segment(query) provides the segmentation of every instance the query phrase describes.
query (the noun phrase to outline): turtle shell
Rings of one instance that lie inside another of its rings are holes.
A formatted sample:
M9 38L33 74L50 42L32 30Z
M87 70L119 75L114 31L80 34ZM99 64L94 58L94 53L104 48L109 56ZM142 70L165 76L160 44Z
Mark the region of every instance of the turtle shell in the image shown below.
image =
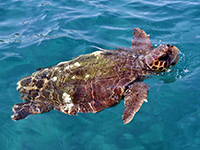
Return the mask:
M57 65L53 67L42 69L34 73L30 76L24 78L18 82L18 89L21 95L21 98L27 101L41 101L46 103L54 107L54 109L74 116L77 112L82 112L86 113L90 112L95 113L104 109L105 108L110 107L116 104L120 101L122 95L127 85L128 85L138 78L139 76L149 74L150 70L145 70L144 61L144 57L139 58L139 55L134 55L131 51L115 50L105 50L103 51L97 51L93 53L85 55L82 55L70 61L62 62Z

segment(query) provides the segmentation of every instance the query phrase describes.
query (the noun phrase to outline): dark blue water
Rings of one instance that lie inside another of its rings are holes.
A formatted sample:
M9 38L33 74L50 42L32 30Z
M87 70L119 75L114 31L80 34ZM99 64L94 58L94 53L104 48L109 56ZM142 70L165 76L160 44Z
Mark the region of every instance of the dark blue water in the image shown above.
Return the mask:
M0 150L36 150L40 149L77 150L119 150L123 149L128 150L200 150L200 1L196 0L149 0L151 1L139 0L68 0L51 1L45 0L8 0L0 2L0 118ZM54 65L61 61L68 60L81 54L91 53L96 50L93 46L104 48L131 47L132 31L133 27L138 27L144 30L149 34L154 46L168 43L176 45L182 52L178 64L166 74L150 78L145 81L150 87L148 98L149 102L144 104L134 118L129 124L124 125L121 118L124 107L123 101L115 107L107 109L97 114L80 114L74 117L66 115L57 111L53 111L39 115L35 115L21 121L15 122L10 119L10 115L12 115L12 107L15 103L22 102L19 98L19 94L16 89L16 84L19 79L34 72L36 68Z

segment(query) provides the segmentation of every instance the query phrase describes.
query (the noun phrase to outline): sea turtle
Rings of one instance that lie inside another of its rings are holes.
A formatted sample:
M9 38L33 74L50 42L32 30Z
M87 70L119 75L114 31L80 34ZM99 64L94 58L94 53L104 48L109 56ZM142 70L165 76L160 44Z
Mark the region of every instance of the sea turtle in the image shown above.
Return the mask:
M113 106L119 103L122 97L124 97L124 103L125 107L122 118L124 123L125 124L129 123L140 108L144 101L146 101L149 87L146 83L141 82L146 75L158 73L167 70L165 69L176 64L179 58L179 52L178 48L172 45L161 45L154 49L148 35L142 30L134 27L133 32L132 47L129 49L125 48L121 48L113 50L108 50L102 49L91 54L81 55L73 60L62 62L54 66L46 68L40 68L31 75L23 78L17 83L18 87L17 88L21 95L21 99L25 100L25 102L19 103L14 105L13 108L14 115L10 116L13 120L17 120L25 118L29 115L45 113L53 109L71 115L75 115L78 113L95 113L101 111L105 108Z

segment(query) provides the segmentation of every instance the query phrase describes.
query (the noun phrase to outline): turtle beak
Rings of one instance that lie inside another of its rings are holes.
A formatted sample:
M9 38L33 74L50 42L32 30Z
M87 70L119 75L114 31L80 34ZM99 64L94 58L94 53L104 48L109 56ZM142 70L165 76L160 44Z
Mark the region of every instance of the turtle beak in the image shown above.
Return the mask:
M179 58L179 54L180 52L178 48L172 45L166 44L168 45L161 45L156 48L149 54L145 56L145 61L146 63L150 68L151 69L156 72L160 72L165 71L165 69L176 64L178 62Z
M170 48L168 49L170 60L169 65L172 66L173 66L177 63L179 59L179 55L180 51L179 50L176 46L170 45L168 44L167 46Z

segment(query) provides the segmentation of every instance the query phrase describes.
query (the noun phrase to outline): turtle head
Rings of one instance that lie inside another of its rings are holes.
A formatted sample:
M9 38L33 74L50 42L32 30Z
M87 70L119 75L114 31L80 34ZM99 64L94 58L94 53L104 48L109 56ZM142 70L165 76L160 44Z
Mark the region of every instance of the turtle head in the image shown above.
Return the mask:
M160 72L165 71L165 69L176 64L178 62L180 50L179 52L178 48L172 45L166 44L168 45L161 45L154 49L147 55L145 57L145 61L146 63L151 69L152 70L156 72Z

